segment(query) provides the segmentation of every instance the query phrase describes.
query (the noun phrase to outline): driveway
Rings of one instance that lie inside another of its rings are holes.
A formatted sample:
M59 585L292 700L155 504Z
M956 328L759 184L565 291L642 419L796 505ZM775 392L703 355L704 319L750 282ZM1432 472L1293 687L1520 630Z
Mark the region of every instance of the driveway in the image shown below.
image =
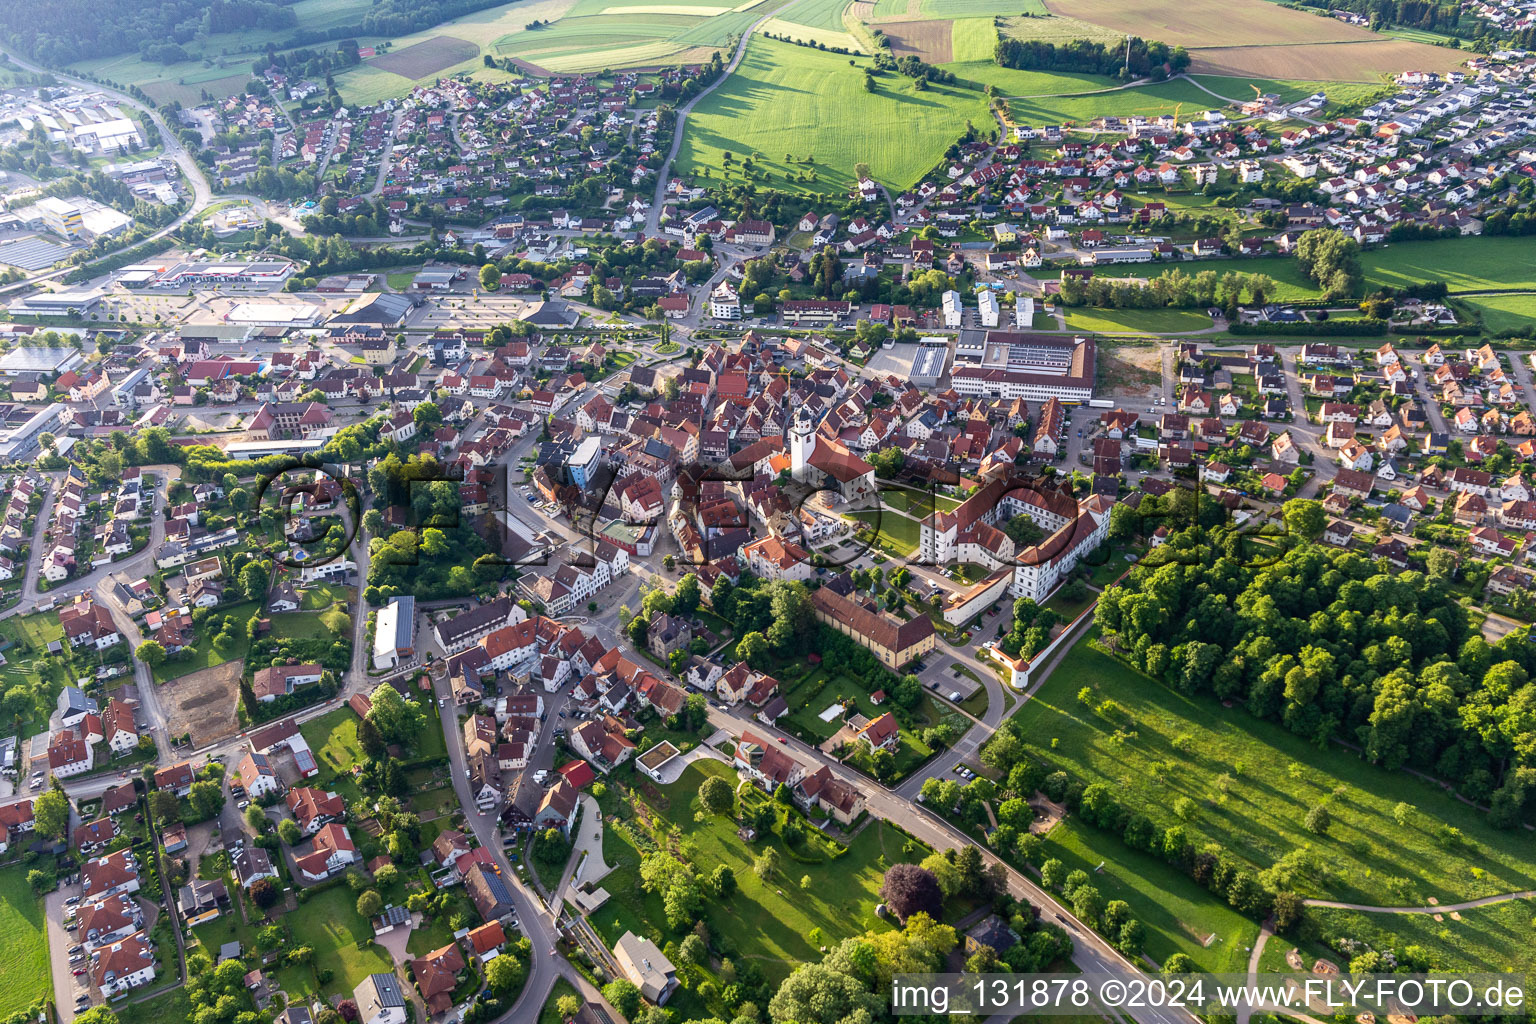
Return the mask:
M403 965L411 958L406 948L412 931L421 924L422 919L420 913L411 913L411 924L407 927L397 927L384 935L373 940L388 951L394 963L398 965Z

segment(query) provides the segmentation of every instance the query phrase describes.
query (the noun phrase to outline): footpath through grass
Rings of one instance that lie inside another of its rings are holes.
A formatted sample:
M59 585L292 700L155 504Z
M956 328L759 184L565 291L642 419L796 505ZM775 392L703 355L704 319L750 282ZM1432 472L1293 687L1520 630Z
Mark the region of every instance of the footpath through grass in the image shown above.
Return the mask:
M1162 827L1176 823L1175 804L1188 815L1184 824L1195 847L1211 842L1262 870L1290 854L1288 887L1305 894L1376 906L1420 905L1431 896L1443 903L1536 888L1536 855L1527 832L1492 829L1484 815L1415 777L1369 766L1338 746L1320 750L1301 737L1209 698L1190 699L1139 673L1081 640L1018 715L1022 740L1032 755L1086 783L1108 783L1122 804L1141 808ZM1308 811L1326 802L1334 823L1326 835L1316 835L1303 827ZM1094 849L1120 865L1131 862L1132 850L1107 833ZM1086 686L1095 705L1110 699L1118 706L1105 720L1076 697ZM1393 808L1400 800L1412 808L1405 827L1396 825ZM1444 837L1445 825L1461 830L1460 841Z

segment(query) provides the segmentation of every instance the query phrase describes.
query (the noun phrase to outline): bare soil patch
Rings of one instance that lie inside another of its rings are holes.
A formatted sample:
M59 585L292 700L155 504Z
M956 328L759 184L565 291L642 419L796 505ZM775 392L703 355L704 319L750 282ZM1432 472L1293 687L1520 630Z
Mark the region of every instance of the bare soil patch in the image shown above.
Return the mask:
M1190 48L1192 72L1215 75L1319 81L1378 82L1381 76L1410 68L1431 71L1448 71L1462 66L1467 56L1459 51L1413 42L1376 38L1368 41L1278 45Z
M481 50L475 43L451 36L441 35L371 59L368 63L372 66L394 73L412 81L429 76L477 56Z
M1098 347L1099 370L1104 387L1116 396L1138 397L1148 395L1161 386L1161 347L1153 345L1142 346L1103 344Z
M896 56L915 55L925 62L931 64L944 64L952 61L952 34L953 22L948 20L921 20L911 21L881 22L880 27L890 41L892 51Z
M185 675L160 685L159 694L168 714L168 724L173 737L190 733L193 747L198 747L234 735L239 727L236 712L243 661L238 660Z

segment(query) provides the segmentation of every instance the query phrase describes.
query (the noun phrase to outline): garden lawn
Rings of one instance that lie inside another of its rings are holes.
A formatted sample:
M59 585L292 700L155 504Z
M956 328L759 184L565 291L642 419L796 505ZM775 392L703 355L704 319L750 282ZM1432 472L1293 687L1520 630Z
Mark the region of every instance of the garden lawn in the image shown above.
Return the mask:
M1209 328L1212 324L1211 318L1202 311L1177 309L1126 309L1066 308L1066 326L1073 330L1103 333L1145 332L1154 334L1192 332Z
M727 901L707 899L700 916L714 935L728 941L737 951L731 955L756 959L770 982L777 984L799 963L820 959L817 945L830 945L848 936L891 927L873 914L885 866L901 860L919 860L931 850L922 845L912 856L902 853L906 838L879 820L860 832L842 855L832 859L828 840L813 831L806 832L814 853L790 853L776 834L748 845L737 836L735 822L730 816L710 817L700 824L694 821L696 794L706 776L718 776L735 786L738 780L731 767L711 759L693 763L674 785L657 787L635 774L629 780L645 788L631 790L632 800L642 806L645 819L610 786L604 800L604 859L616 869L602 884L613 896L590 920L610 946L627 931L652 938L659 946L679 936L667 925L660 896L642 891L638 869L641 853L655 848L655 832L681 828L687 855L697 873L705 876L719 864L727 864L736 875L739 891ZM781 873L764 883L751 869L755 858L770 844L781 853ZM802 875L812 880L807 890L799 888ZM796 858L816 856L814 864ZM765 799L759 790L753 799Z
M192 1007L185 987L179 986L150 999L140 1002L129 1001L115 1008L115 1014L120 1024L184 1024L192 1018Z
M1105 903L1119 899L1131 905L1131 916L1141 921L1146 930L1145 953L1160 964L1176 952L1188 955L1202 971L1235 972L1245 970L1248 951L1259 932L1258 924L1242 916L1177 869L1156 858L1125 848L1118 838L1098 831L1071 817L1053 828L1046 838L1042 857L1061 859L1068 871L1082 869L1090 874L1090 883L1098 889ZM1103 862L1104 870L1094 871ZM1204 943L1214 933L1209 946Z
M63 639L63 632L55 615L41 613L15 617L0 622L0 638L12 644L2 652L7 664L0 666L0 692L8 692L17 685L33 693L34 707L22 724L26 736L47 731L49 718L55 708L58 695L71 680L69 669L57 660L45 655L48 642Z
M153 677L159 683L195 672L245 658L250 649L250 640L245 631L247 621L262 607L260 602L249 601L215 610L200 628L196 645L183 655L168 659L153 669ZM216 631L210 624L226 617L232 619L231 642L223 651L215 651L213 641Z
M828 721L822 721L819 715L831 704L845 698L853 698L858 712L873 720L883 712L871 702L862 684L843 675L829 678L826 669L819 669L788 689L785 698L791 709L785 721L815 737L818 743L830 738L844 725L842 715Z
M300 611L289 613L276 613L271 616L273 636L278 638L299 639L321 639L330 638L334 635L323 622L321 612Z
M571 995L579 996L580 994L570 982L562 977L557 979L540 1012L537 1024L565 1024L556 1009L557 1002L562 996Z
M1536 294L1509 294L1505 295L1482 296L1461 300L1482 314L1484 330L1490 333L1529 328L1536 324Z
M989 119L984 95L975 90L939 84L917 93L910 79L890 72L879 77L876 92L865 91L863 71L844 56L754 36L737 71L700 102L689 117L678 161L679 173L703 177L707 187L726 178L722 155L732 153L730 180L740 180L740 160L755 153L756 186L822 194L843 193L854 183L855 164L868 163L872 176L895 191L910 187L942 157L943 151L963 133L968 119L981 126ZM787 175L815 172L816 182L793 182ZM786 153L798 161L814 158L815 164L787 163Z
M900 556L910 555L919 546L921 525L917 520L893 511L871 511L849 513L849 517L865 522L878 529L873 542Z
M451 928L445 920L434 918L413 929L407 943L407 952L415 956L423 956L454 941Z
M904 514L919 521L925 519L936 509L941 512L953 511L961 503L957 500L940 494L901 487L886 487L879 492L881 501L884 507Z
M365 760L357 735L358 716L348 706L344 705L326 714L300 724L300 733L314 752L322 772L321 778L327 787L341 780L356 790L350 767ZM356 793L342 794L350 799Z
M52 984L42 902L35 896L26 880L27 866L19 865L0 870L0 933L7 937L0 954L0 1016L7 1016L52 996Z
M349 606L355 601L354 588L329 584L321 584L308 587L301 591L301 608L305 611L322 611L338 601Z
M1300 869L1288 885L1304 894L1378 906L1419 904L1432 895L1444 903L1536 887L1536 861L1526 834L1491 828L1483 815L1419 779L1370 766L1337 747L1320 750L1305 739L1205 696L1194 700L1151 680L1084 641L1079 642L1016 716L1024 744L1033 756L1087 783L1106 782L1122 805L1140 809L1162 827L1176 823L1171 806L1183 796L1195 804L1185 828L1195 848L1212 841L1232 856L1263 870L1292 850L1309 849L1316 867ZM1334 823L1327 835L1313 835L1302 824L1309 810L1326 799ZM1094 704L1112 698L1119 710L1106 722L1076 698L1088 686ZM1117 864L1131 864L1135 853L1108 835L1099 848ZM1463 830L1463 843L1447 846L1436 840L1436 831L1443 823ZM1395 825L1392 808L1401 800L1414 808L1406 828Z
M321 988L325 995L341 994L349 998L354 988L369 974L393 972L393 963L384 948L372 943L372 927L355 911L356 895L344 884L327 889L302 904L285 916L295 947L309 946L315 951L314 966L318 970L329 966L334 972L332 981Z

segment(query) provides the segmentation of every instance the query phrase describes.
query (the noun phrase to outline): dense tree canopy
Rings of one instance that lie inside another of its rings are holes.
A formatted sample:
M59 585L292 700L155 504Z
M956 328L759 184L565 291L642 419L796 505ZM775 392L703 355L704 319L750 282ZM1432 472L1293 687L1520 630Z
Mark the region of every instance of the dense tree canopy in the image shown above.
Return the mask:
M1521 630L1492 646L1470 628L1466 612L1444 588L1432 586L1416 571L1391 575L1363 555L1302 544L1268 565L1246 565L1226 528L1194 527L1172 534L1165 564L1137 567L1122 585L1105 590L1097 620L1137 667L1181 690L1244 703L1249 711L1320 743L1336 738L1360 745L1370 760L1394 769L1409 763L1449 781L1476 803L1490 804L1496 824L1513 825L1536 782L1536 652Z

